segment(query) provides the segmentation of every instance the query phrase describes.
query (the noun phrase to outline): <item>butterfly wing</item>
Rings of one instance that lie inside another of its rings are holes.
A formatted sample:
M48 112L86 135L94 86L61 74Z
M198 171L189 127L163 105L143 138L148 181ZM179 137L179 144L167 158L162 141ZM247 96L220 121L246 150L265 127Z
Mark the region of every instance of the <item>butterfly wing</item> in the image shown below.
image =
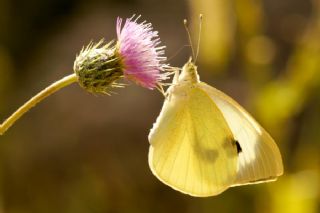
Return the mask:
M272 138L237 102L222 92L204 83L200 83L201 87L212 99L221 111L229 126L235 138L240 145L238 148L239 154L237 178L233 186L271 181L274 180L283 173L283 166L280 151Z
M181 88L181 92L172 92L165 101L161 112L149 135L150 146L149 153L149 165L154 175L160 179L164 183L181 192L196 196L211 196L221 193L234 183L236 177L237 163L237 151L232 134L226 122L218 108L204 91L195 87L191 88Z

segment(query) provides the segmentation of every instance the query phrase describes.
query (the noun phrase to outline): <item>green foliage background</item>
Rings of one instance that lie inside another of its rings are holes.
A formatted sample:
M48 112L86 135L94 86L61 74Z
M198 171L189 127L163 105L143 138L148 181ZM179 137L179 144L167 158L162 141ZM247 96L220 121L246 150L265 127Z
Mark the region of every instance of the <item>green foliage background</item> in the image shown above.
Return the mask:
M115 38L115 20L117 16L130 17L133 13L142 14L142 18L152 22L155 29L159 31L163 44L167 46L167 57L173 56L182 47L188 43L182 20L187 17L191 23L191 31L196 42L199 23L199 12L204 15L198 68L202 80L226 92L243 105L274 137L283 155L285 174L273 183L232 188L217 197L205 198L193 198L179 193L164 185L153 176L147 165L148 133L160 110L163 99L159 93L134 86L117 90L117 96L91 96L76 85L66 88L44 101L15 124L0 140L0 213L35 213L140 212L248 212L315 213L320 211L320 47L320 0L191 0L187 1L153 0L88 1L62 0L0 0L0 118L4 119L30 97L50 83L72 72L73 63L76 53L92 39L98 41L101 37L110 40ZM185 48L169 61L171 65L182 66L192 52Z

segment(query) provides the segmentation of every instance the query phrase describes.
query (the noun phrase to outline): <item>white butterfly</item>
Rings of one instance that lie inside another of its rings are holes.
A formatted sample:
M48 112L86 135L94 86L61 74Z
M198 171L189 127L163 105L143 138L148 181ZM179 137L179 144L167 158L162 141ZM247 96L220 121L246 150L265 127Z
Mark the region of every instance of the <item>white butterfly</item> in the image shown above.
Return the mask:
M283 173L283 166L280 152L273 139L237 102L222 92L200 81L197 72L197 68L191 60L184 65L181 74L177 73L172 84L167 91L168 94L160 114L149 135L150 148L149 153L149 165L154 175L166 184L179 191L194 196L204 197L216 195L233 186L273 181Z

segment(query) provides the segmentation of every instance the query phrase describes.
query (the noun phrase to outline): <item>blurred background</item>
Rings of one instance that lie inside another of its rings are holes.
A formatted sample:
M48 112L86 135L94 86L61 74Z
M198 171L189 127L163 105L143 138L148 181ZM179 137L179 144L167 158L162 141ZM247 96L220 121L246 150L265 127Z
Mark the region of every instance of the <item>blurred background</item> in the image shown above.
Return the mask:
M148 142L147 135L161 108L163 99L160 93L132 85L115 91L119 94L108 96L94 96L84 91L76 84L65 88L47 99L20 119L5 135L0 137L0 213L47 213L162 212L256 212L307 213L320 212L320 47L320 0L188 0L181 1L159 0L28 0L0 0L0 119L4 120L26 100L51 83L72 72L73 62L80 49L90 41L104 38L108 41L115 38L115 17L130 17L134 13L151 22L155 29L159 31L163 44L167 46L166 55L170 57L177 55L168 61L173 66L182 66L191 54L190 48L179 49L189 43L182 22L185 17L189 20L192 37L197 41L199 24L199 13L204 14L198 69L202 80L224 91L244 106L272 135L280 148L284 160L285 174L276 181L272 183L231 188L217 197L205 198L194 198L175 191L161 183L152 175L147 163Z

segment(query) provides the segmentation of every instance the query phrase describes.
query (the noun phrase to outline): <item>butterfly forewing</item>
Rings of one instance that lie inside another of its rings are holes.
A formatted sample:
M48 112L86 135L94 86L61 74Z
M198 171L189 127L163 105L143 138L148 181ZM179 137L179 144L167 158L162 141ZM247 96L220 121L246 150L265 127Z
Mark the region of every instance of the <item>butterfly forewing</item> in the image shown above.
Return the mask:
M237 170L237 150L233 136L222 114L209 96L201 89L196 86L185 85L181 85L169 90L171 92L166 100L161 112L149 136L150 145L149 156L149 165L154 174L162 181L173 188L187 194L198 196L209 196L218 194L225 190L235 182Z
M212 99L221 111L231 130L239 146L238 153L239 157L238 164L238 169L236 181L233 184L234 186L239 185L263 182L274 180L283 173L283 166L280 151L272 138L237 102L222 92L204 83L201 83L201 87Z

